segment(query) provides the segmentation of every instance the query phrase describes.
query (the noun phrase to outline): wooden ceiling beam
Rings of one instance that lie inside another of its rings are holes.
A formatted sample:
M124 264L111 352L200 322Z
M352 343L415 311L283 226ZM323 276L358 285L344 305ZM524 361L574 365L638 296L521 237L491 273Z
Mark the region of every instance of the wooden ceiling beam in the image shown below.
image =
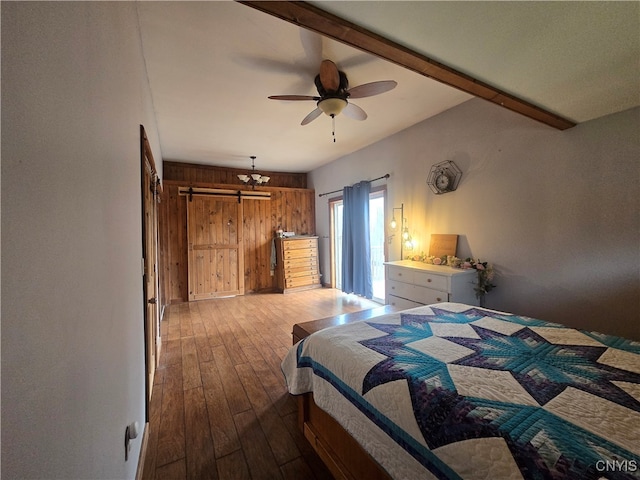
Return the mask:
M334 15L306 2L237 0L241 3L289 22L384 59L420 74L538 121L560 130L564 130L577 125L571 121L458 71L417 52Z

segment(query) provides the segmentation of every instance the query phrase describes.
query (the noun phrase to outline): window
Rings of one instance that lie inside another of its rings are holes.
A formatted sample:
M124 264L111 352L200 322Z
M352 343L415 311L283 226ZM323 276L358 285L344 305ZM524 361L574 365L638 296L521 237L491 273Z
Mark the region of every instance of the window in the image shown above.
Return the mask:
M384 304L385 292L385 284L384 263L386 256L385 231L386 190L382 188L371 192L369 197L370 223L371 265L373 292L373 300ZM343 205L342 198L338 197L329 201L331 230L331 284L334 288L341 289L342 267L342 239Z

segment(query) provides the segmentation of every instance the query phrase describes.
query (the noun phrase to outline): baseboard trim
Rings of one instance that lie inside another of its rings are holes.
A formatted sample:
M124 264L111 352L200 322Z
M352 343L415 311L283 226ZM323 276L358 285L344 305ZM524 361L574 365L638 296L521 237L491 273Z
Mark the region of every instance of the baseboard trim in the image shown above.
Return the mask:
M143 476L144 465L145 463L148 445L149 437L149 422L145 423L140 452L136 473L136 480L142 480Z

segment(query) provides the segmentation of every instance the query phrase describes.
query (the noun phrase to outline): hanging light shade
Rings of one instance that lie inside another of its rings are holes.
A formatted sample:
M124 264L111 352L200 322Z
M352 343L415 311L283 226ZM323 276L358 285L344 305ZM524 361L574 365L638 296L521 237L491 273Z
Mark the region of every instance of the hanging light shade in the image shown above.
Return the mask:
M390 223L390 227L393 231L394 230L396 229L398 225L395 216L395 212L396 210L400 210L400 216L402 221L404 217L404 206L405 205L401 204L401 207L393 208L393 212L392 219Z
M341 113L347 105L348 103L345 99L339 98L326 98L318 103L318 107L327 115L333 117Z
M270 178L269 176L265 176L260 174L255 171L255 162L256 156L251 156L252 162L252 170L246 174L238 174L237 176L239 180L246 184L250 184L253 188L257 185L265 184L269 182Z
M413 240L411 236L409 235L408 237L403 240L404 244L404 248L408 250L412 250L413 248Z

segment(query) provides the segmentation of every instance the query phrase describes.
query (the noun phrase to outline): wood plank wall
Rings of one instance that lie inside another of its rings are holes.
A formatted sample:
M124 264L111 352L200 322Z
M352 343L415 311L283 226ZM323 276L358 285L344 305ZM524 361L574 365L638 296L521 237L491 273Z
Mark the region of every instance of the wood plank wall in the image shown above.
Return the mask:
M306 188L306 174L261 172L272 177L268 186L255 189L271 192L271 201L243 199L243 223L244 277L246 293L275 290L276 286L275 277L271 275L271 258L272 240L278 228L300 234L315 234L315 191ZM160 207L160 241L159 256L161 289L168 303L188 301L188 258L186 202L188 197L178 195L178 187L189 187L230 188L238 190L251 189L239 183L237 173L246 173L246 169L231 169L174 162L163 162L163 190Z
M232 168L166 161L163 161L163 180L171 180L187 182L194 183L240 185L237 174L247 174L251 168ZM296 188L307 188L307 177L306 173L294 173L272 172L257 169L258 172L266 176L270 176L269 186Z

